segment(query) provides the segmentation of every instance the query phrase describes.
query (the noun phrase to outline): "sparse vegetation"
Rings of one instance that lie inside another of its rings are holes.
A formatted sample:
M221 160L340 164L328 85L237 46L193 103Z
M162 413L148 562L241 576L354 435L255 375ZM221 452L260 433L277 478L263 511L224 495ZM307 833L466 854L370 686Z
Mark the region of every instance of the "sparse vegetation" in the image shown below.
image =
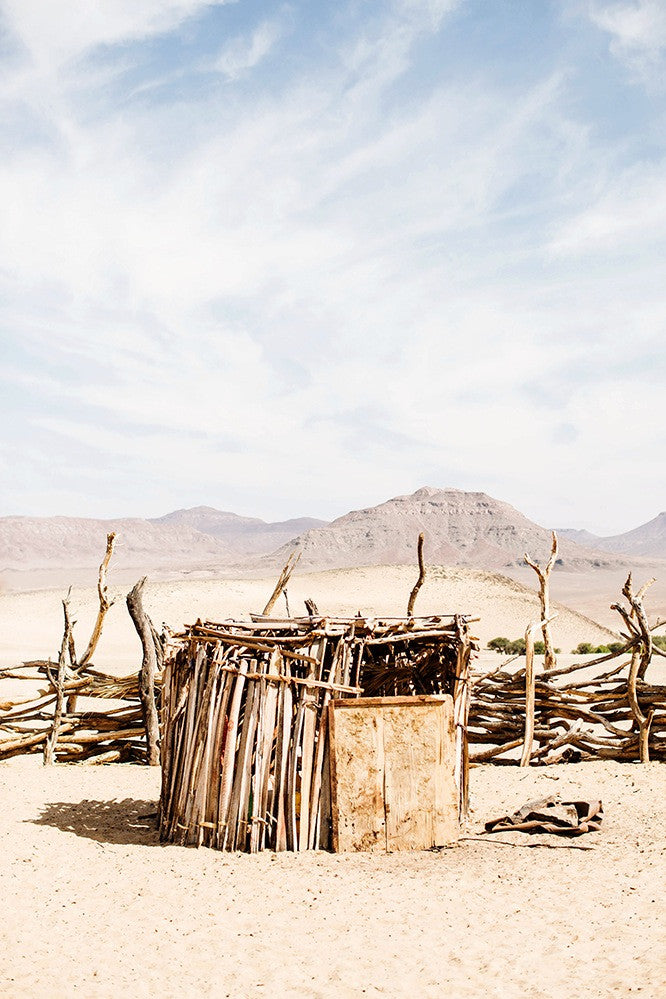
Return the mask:
M595 654L602 655L611 653L616 654L621 651L624 646L622 642L613 642L606 644L597 645L587 642L582 642L574 649L572 649L572 654L579 655L586 655Z
M525 655L525 638L519 638L511 640L504 637L497 637L490 640L487 644L487 648L500 654L511 655ZM544 642L540 640L535 642L534 649L536 655L544 655L546 650ZM561 649L557 648L553 650L557 654L561 654Z

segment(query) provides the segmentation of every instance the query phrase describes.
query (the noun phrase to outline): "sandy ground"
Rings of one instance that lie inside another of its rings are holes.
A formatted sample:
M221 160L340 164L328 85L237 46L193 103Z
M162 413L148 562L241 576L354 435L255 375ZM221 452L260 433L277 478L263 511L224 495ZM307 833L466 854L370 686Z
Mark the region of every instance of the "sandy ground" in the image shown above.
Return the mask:
M664 914L666 801L664 765L593 763L527 770L511 767L479 767L471 770L473 821L459 845L439 852L383 855L233 855L158 845L153 817L159 793L159 771L130 765L42 767L38 758L19 758L0 764L0 875L6 915L0 930L0 997L141 997L258 996L536 997L666 996L666 919ZM481 614L479 637L520 635L536 606L521 591L452 569L431 577L419 597L419 612L458 610ZM309 595L331 613L401 613L415 573L407 566L313 574L294 580L289 591L293 610ZM272 580L180 580L149 583L145 602L157 625L242 614L264 605ZM475 840L485 821L551 793L603 798L606 814L601 831L574 841L516 833ZM0 664L56 653L61 636L60 591L0 595ZM95 662L121 672L137 669L141 653L123 602L128 586L119 586ZM561 611L555 638L566 650L581 640L603 641L604 631L590 631L590 623ZM86 642L96 609L95 591L86 587L71 594L80 647Z
M616 611L611 610L611 603L622 602L621 591L627 576L627 569L599 569L584 571L553 571L551 578L551 594L553 598L589 617L606 627L618 630L620 619ZM636 591L648 580L654 578L655 582L648 590L645 599L645 607L651 622L655 622L659 619L666 621L666 566L662 562L655 564L637 564L632 574ZM533 571L525 566L504 570L508 576L528 587L533 587L535 577Z
M499 635L512 639L523 635L528 624L539 617L537 596L498 574L458 568L430 567L416 606L416 613L425 614L461 612L481 618L473 627L482 644ZM304 613L304 598L313 597L322 613L403 615L416 574L413 566L380 566L306 574L294 577L288 585L291 613ZM212 579L148 580L144 605L158 628L165 622L174 630L201 617L219 621L231 616L243 616L263 608L276 582L272 579ZM30 658L56 658L62 634L62 599L67 589L0 593L0 666L13 665ZM118 600L107 616L101 641L94 661L100 668L127 671L138 668L141 659L140 646L124 602L129 586L115 585L112 573L110 591ZM558 615L552 625L554 643L567 653L581 641L604 643L613 637L610 632L564 607L557 607ZM84 649L99 605L95 587L76 587L71 594L71 609L79 648ZM284 602L281 598L275 613L285 614Z
M241 855L158 845L153 819L159 787L159 771L133 766L42 768L36 760L23 758L0 765L3 808L0 817L0 866L5 915L0 932L0 995L11 997L222 996L535 997L665 996L666 968L664 766L590 763L537 770L480 766L472 770L473 823L467 835L476 836L483 822L544 794L602 797L606 811L601 830L573 841L515 833L469 841L439 852L381 855L280 854Z

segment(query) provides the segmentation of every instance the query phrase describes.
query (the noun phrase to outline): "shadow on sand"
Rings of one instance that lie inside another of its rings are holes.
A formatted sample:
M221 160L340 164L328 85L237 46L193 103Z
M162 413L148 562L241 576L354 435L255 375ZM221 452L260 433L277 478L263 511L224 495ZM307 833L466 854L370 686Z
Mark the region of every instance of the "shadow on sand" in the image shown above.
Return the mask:
M38 818L29 820L33 824L53 827L101 843L127 845L159 846L157 823L157 801L140 800L128 798L120 801L104 801L84 799L78 802L58 802L46 804Z

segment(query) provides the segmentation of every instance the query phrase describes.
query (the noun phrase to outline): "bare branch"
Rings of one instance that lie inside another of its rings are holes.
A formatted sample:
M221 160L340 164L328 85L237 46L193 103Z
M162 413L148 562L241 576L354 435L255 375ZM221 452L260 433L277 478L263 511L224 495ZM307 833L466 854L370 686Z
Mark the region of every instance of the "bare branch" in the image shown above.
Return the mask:
M69 615L69 595L63 602L64 628L58 663L57 674L55 679L49 670L49 677L56 691L56 697L52 727L44 745L43 761L45 766L52 765L55 761L55 751L61 729L65 694L65 684L68 652L71 647L71 641L72 627Z
M300 558L301 554L295 550L290 555L280 575L273 591L263 611L263 616L270 616L271 613L280 595L285 588Z
M417 553L419 569L419 576L411 592L408 603L407 612L407 617L412 617L416 598L423 583L426 575L423 555L424 537L423 531L419 535L417 545Z
M108 592L106 580L106 574L113 552L116 534L112 532L107 535L106 550L103 560L99 567L98 584L99 609L93 630L86 650L78 666L79 671L89 664L96 649L101 634L105 616L113 602L108 600Z
M552 534L551 549L548 561L544 569L525 553L524 557L525 563L534 570L539 580L539 595L541 611L541 625L545 651L545 660L544 665L546 670L552 669L556 664L556 658L550 633L549 624L551 619L549 597L549 578L556 561L558 552L558 540L555 530Z

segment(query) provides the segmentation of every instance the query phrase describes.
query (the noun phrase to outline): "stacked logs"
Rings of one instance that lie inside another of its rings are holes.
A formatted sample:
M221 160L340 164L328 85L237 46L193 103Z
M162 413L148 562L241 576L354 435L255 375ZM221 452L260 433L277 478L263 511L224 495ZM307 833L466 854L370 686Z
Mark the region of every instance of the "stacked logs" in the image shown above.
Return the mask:
M590 665L618 658L619 653L566 668L556 668L540 674L535 681L533 744L529 756L530 762L547 764L569 759L591 759L636 760L640 758L639 734L636 730L628 693L629 665L625 659L599 675L589 678ZM505 754L524 745L526 688L524 668L513 670L500 668L474 680L469 723L469 742L477 747L484 747L471 754L472 762L505 762ZM637 681L637 701L644 714L653 713L649 743L651 759L666 759L666 687Z
M509 670L507 664L473 680L469 743L487 747L473 754L472 762L515 762L504 755L523 747L522 764L551 763L569 759L666 760L666 686L647 683L645 676L653 655L665 655L652 641L652 633L661 623L650 626L642 603L649 582L635 594L630 573L622 590L626 603L611 605L622 617L624 645L618 650L589 661L562 668L555 666L536 676L531 668L529 641L526 667ZM596 666L613 664L597 675L589 675Z
M48 683L35 695L0 702L0 729L2 736L0 743L0 760L27 753L45 752L45 761L102 763L111 762L146 762L145 728L140 700L138 674L124 677L113 677L86 666L75 678L67 680L59 687L50 662L26 662L21 669L8 669L0 672L0 679L25 681L36 687ZM98 699L105 703L93 709L76 710L75 701L78 697ZM108 699L122 701L121 705L108 710ZM58 704L64 697L67 702L58 716ZM52 746L52 758L48 761L45 751Z
M328 704L332 698L398 694L449 693L453 696L457 739L457 779L464 811L467 793L466 721L469 703L468 670L472 645L464 617L372 620L314 617L280 620L261 617L252 622L198 623L176 638L180 646L164 668L160 837L164 841L241 851L327 849L330 841L330 794L328 748Z

